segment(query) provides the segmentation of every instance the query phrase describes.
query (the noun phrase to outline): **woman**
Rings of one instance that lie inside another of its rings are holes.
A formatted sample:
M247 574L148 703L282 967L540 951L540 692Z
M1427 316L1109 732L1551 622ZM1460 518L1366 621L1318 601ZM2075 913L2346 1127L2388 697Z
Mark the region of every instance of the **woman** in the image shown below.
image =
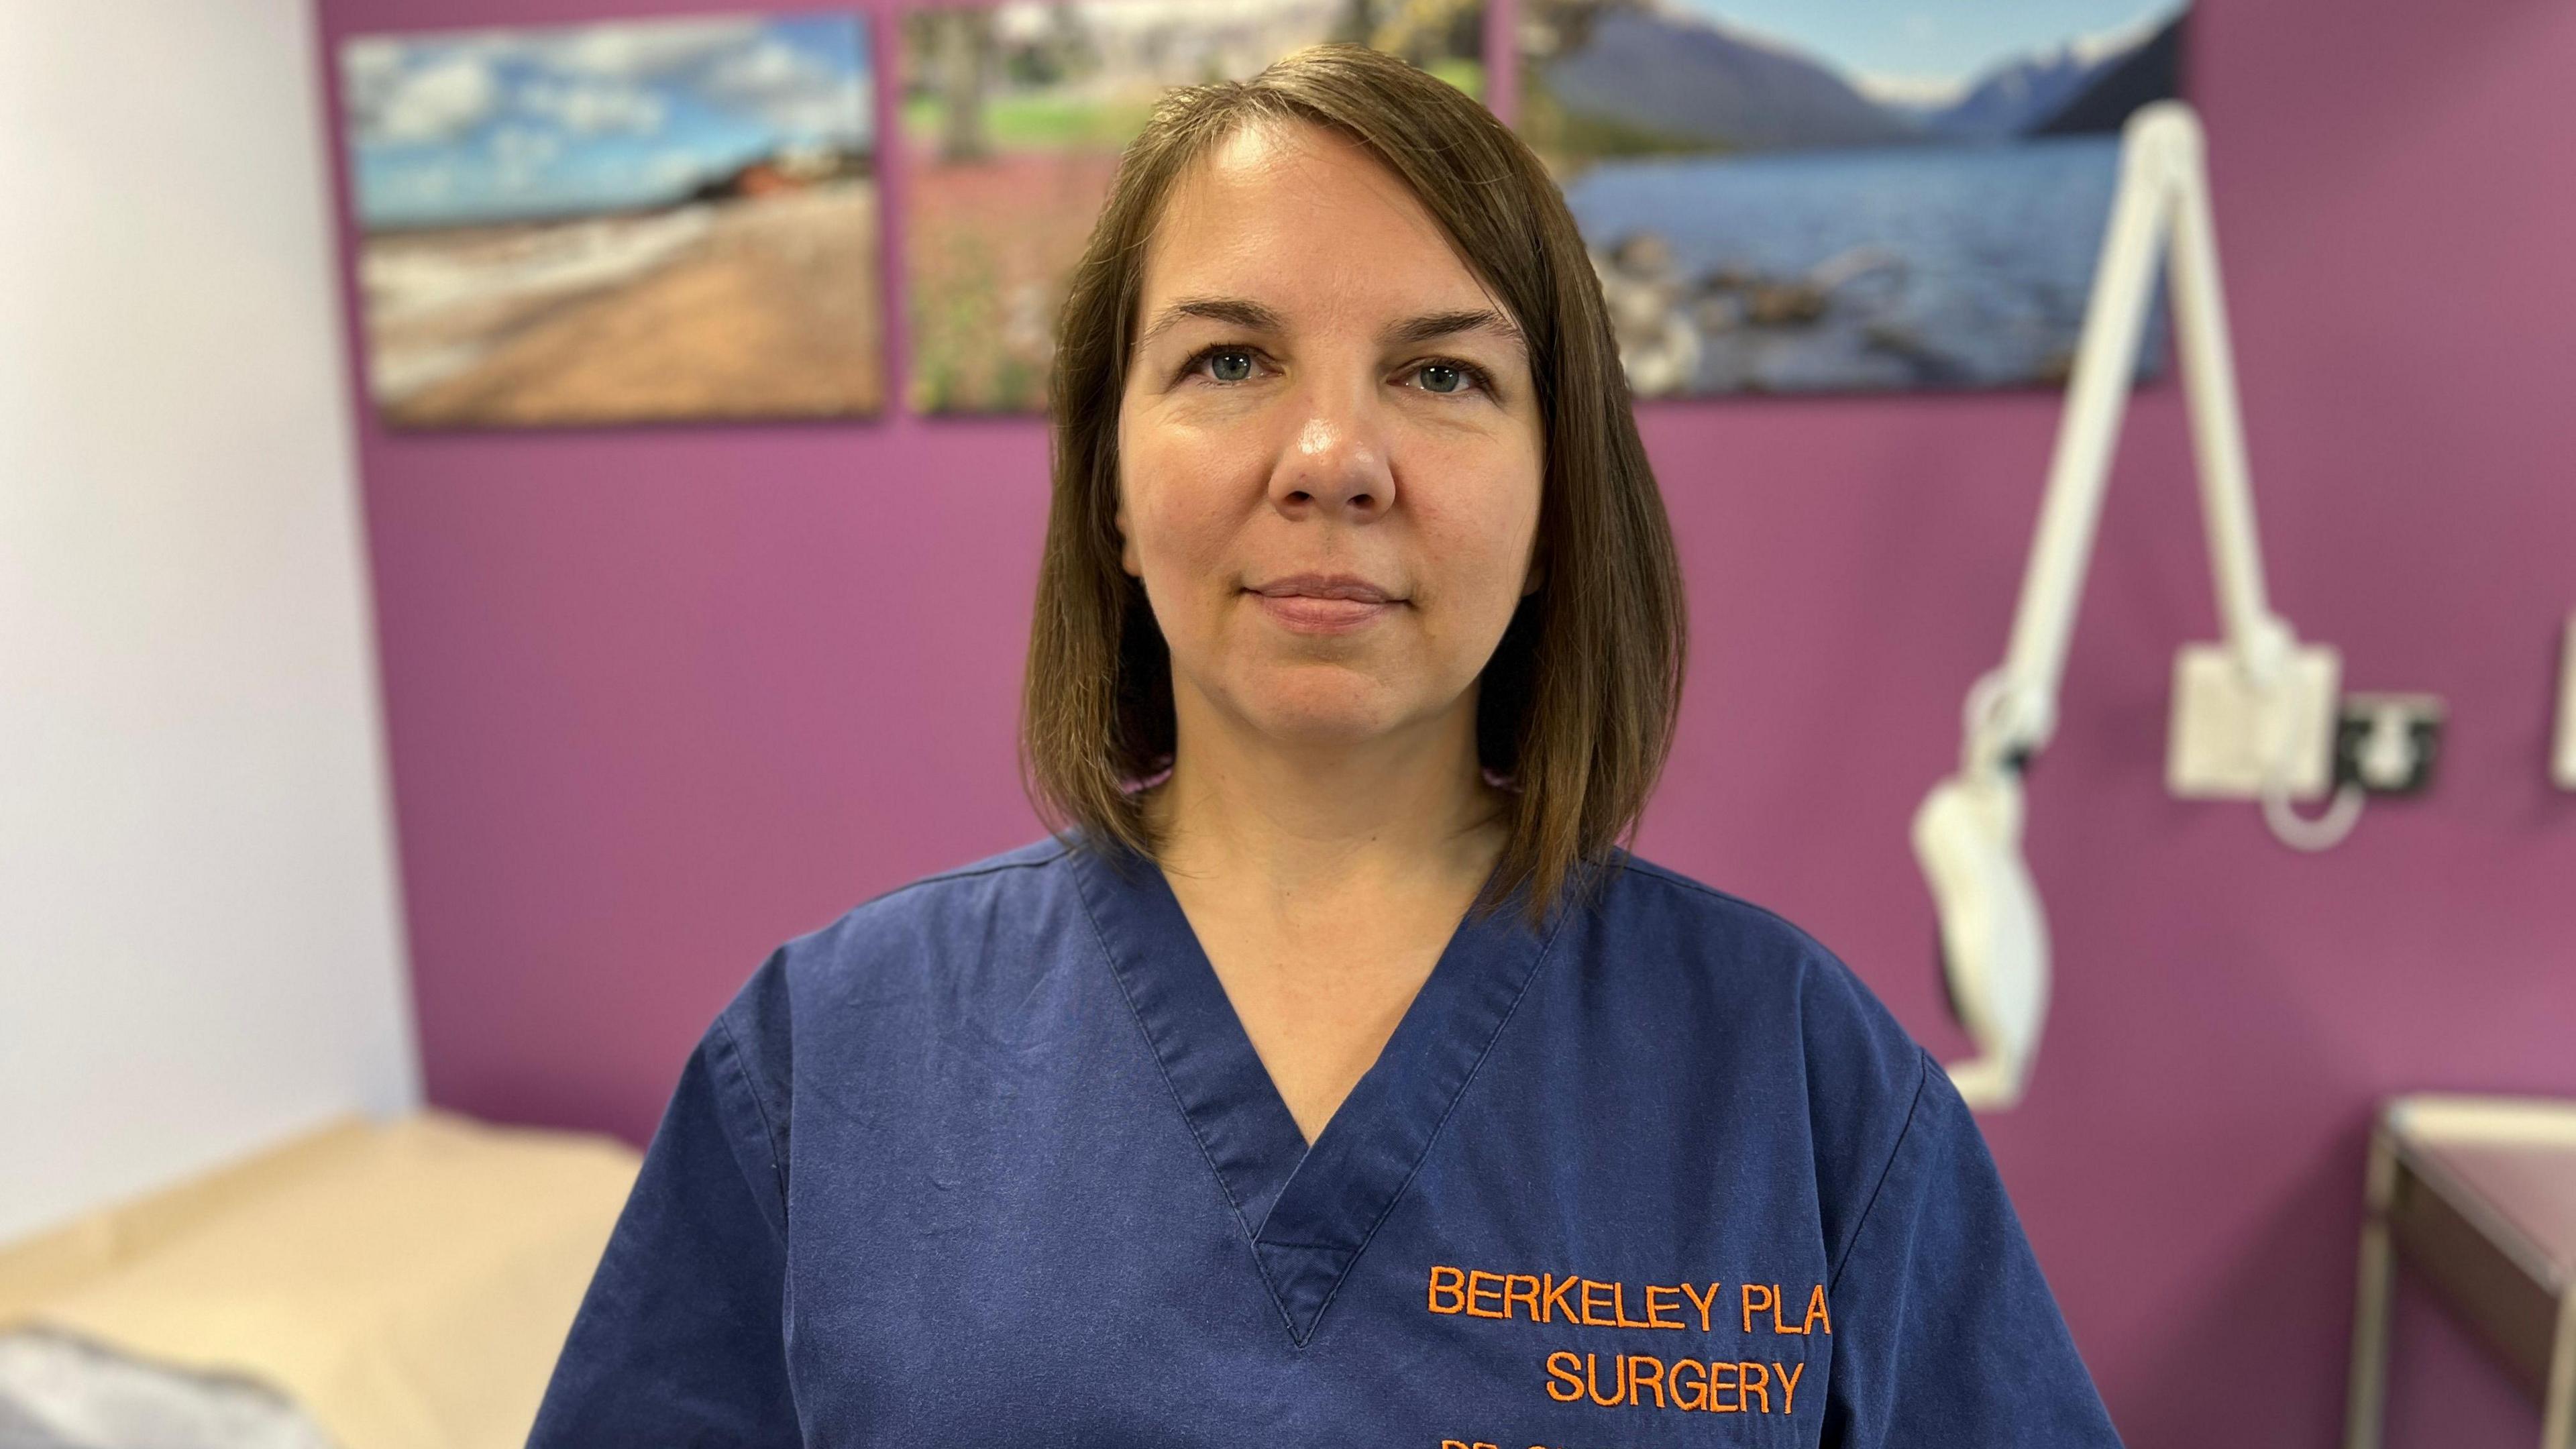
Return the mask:
M2101 1445L2117 1443L1971 1121L1943 1075L1845 968L1790 924L1621 851L1666 752L1680 679L1684 621L1673 544L1629 414L1597 281L1555 188L1519 141L1462 93L1382 55L1323 46L1254 79L1176 93L1128 153L1065 307L1055 389L1055 486L1022 721L1031 790L1059 834L880 897L769 958L691 1056L563 1354L531 1442L540 1445L706 1444Z

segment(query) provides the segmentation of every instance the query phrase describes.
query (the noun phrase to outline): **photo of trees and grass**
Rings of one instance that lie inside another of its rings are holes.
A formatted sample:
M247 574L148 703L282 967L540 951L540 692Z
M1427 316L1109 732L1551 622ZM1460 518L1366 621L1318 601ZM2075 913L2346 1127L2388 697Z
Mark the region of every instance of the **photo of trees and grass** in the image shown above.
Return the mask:
M1484 91L1484 7L1479 0L1070 0L917 11L903 18L902 134L908 163L905 250L910 323L909 392L914 409L930 413L1040 411L1063 289L1125 147L1168 86L1248 77L1292 49L1329 40L1357 41L1405 58L1480 98Z

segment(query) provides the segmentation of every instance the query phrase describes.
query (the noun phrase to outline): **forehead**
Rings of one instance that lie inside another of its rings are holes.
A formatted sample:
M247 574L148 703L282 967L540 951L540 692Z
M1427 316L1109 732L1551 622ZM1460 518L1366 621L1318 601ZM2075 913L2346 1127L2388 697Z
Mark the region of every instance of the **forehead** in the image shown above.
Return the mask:
M1141 281L1141 301L1148 317L1159 299L1180 295L1223 294L1263 299L1284 313L1421 311L1424 307L1495 305L1430 212L1400 178L1349 137L1310 123L1275 121L1251 124L1210 148L1175 179L1148 242Z

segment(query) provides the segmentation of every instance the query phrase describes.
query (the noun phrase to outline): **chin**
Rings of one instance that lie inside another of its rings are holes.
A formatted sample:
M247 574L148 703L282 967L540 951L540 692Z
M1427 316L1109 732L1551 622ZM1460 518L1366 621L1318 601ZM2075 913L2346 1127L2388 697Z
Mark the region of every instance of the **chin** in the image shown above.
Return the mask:
M1240 696L1247 719L1264 733L1280 739L1315 744L1357 744L1375 737L1400 724L1408 715L1375 681L1354 677L1347 671L1308 670L1288 671L1306 677L1269 680L1246 688ZM1340 678L1311 677L1329 673Z

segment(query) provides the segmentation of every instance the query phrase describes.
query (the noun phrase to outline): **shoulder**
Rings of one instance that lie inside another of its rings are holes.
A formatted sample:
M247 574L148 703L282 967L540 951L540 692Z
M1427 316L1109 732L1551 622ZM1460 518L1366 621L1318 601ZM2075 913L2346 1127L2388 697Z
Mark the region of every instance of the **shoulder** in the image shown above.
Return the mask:
M827 925L785 941L745 986L741 997L754 999L765 993L895 995L932 982L961 944L972 944L978 955L991 956L1011 938L1043 931L1047 905L1060 904L1074 891L1069 873L1062 868L1073 847L1061 838L1050 836L915 879L862 900ZM735 1007L759 1004L738 998Z
M885 947L912 947L953 938L953 931L1024 915L1046 898L1068 892L1071 883L1060 867L1073 846L1052 835L966 864L929 874L862 901L827 926L791 940L783 948L790 970L811 973L847 969ZM920 958L900 953L873 958L888 961Z
M1724 1114L1702 1139L1748 1143L1735 1154L1767 1171L1809 1172L1822 1272L1836 1332L1827 1419L1848 1425L1852 1443L2119 1444L2028 1245L1977 1123L1944 1071L1835 952L1782 914L1628 854L1581 921L1591 940L1585 970L1640 981L1646 994L1590 984L1624 1006L1618 1041L1625 1052L1678 1037L1669 1074ZM1991 1350L1968 1371L1917 1342L1925 1323Z
M1683 1017L1687 1056L1724 1080L1730 1101L1795 1129L1812 1154L1829 1242L1844 1246L1900 1145L1936 1107L1948 1084L1944 1073L1855 971L1811 933L1775 911L1676 871L1622 852L1621 868L1611 873L1587 916L1586 970L1635 979L1637 986L1613 990L1641 1011L1656 1002L1667 1015Z
M1747 957L1747 962L1781 966L1811 962L1840 963L1812 934L1772 909L1707 884L1677 870L1615 847L1611 853L1615 868L1608 873L1592 907L1622 930L1673 933L1677 938Z
M784 1116L799 1026L826 1015L845 1020L851 1007L873 1016L899 1016L908 1010L936 1012L962 996L1001 985L989 978L1043 958L1037 944L1061 928L1075 888L1063 863L1073 846L1053 835L978 860L935 872L867 898L827 925L783 942L748 976L708 1028L706 1045L718 1068L774 1116Z
M1722 996L1735 1012L1781 1024L1794 1021L1807 1048L1841 1059L1856 1055L1881 1059L1910 1085L1919 1067L1920 1047L1858 974L1814 935L1776 911L1625 851L1617 851L1618 869L1611 873L1590 912L1602 946L1627 969L1645 969L1674 978L1668 985Z

